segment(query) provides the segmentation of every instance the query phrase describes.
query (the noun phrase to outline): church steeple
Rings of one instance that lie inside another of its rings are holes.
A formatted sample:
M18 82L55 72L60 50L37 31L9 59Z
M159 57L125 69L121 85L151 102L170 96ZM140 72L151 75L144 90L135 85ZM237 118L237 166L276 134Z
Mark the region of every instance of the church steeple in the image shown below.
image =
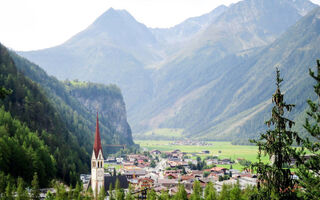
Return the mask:
M104 161L102 149L100 134L99 127L99 123L98 114L97 112L96 125L95 139L94 142L93 151L91 161L91 185L92 189L94 192L94 196L97 197L97 196L100 192L101 188L104 187Z
M96 125L96 129L95 136L94 145L93 149L96 157L96 159L99 153L99 151L100 149L102 153L101 139L100 137L99 124L98 113L97 111Z

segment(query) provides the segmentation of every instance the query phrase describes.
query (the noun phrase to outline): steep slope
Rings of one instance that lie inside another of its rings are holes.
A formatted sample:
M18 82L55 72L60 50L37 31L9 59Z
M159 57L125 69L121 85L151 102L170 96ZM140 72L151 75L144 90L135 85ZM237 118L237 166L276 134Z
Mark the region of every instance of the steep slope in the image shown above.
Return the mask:
M170 28L157 28L151 29L152 32L156 39L162 43L162 45L167 45L174 44L182 42L189 40L193 37L198 33L206 29L213 21L216 18L220 15L225 11L227 10L227 6L221 5L223 6L219 6L209 13L196 17L190 18L175 26Z
M91 83L69 82L64 83L59 81L54 77L50 77L40 68L36 65L21 57L12 52L11 54L18 68L28 77L43 87L45 93L49 98L51 102L55 107L60 115L66 123L69 130L71 132L76 136L81 146L83 146L87 152L91 153L93 142L93 132L95 129L95 118L97 110L100 114L100 128L102 144L125 144L129 146L133 144L130 127L126 121L126 111L120 89L113 85L109 86ZM105 152L108 152L108 148L104 146Z
M86 81L91 81L108 84L111 83L120 85L122 90L126 91L125 96L130 96L130 98L126 98L131 106L138 104L144 100L140 95L135 95L142 92L149 93L152 91L151 87L152 83L148 70L144 70L144 66L153 63L161 58L161 53L158 52L157 42L148 28L144 25L136 21L127 11L121 10L115 10L111 8L103 14L90 26L60 46L39 51L23 52L18 53L41 66L51 75L53 75L60 79L78 79Z
M204 138L214 140L231 140L237 138L237 140L253 137L258 133L265 128L264 121L268 118L271 104L271 97L275 89L274 81L275 73L275 67L279 67L285 80L282 86L285 96L287 102L296 104L296 107L292 113L291 118L295 118L298 122L302 120L301 113L305 110L306 104L306 99L312 98L312 81L308 74L308 67L314 66L320 52L319 42L320 38L320 8L316 8L299 21L278 39L267 47L253 52L243 52L228 57L220 63L211 65L206 72L209 73L212 80L197 87L187 94L197 93L188 98L188 95L181 97L186 99L177 107L169 107L175 112L168 120L164 120L158 126L178 128L187 127L185 131L190 137ZM295 128L301 129L301 124ZM178 100L172 104L177 105Z
M213 11L211 19L210 15L188 20L183 24L170 29L173 35L177 33L182 34L184 41L179 44L179 40L169 40L175 48L165 46L169 39L164 30L150 30L136 21L124 11L109 10L88 28L64 44L50 49L32 52L19 52L23 55L41 65L50 74L56 75L60 78L87 80L103 83L116 83L122 90L128 106L128 117L135 133L155 128L178 128L185 129L185 134L200 134L205 135L223 121L230 120L238 114L246 111L252 114L250 119L256 119L254 113L262 113L256 106L266 101L267 95L255 88L247 90L243 86L249 83L247 74L252 72L252 67L265 52L265 47L274 41L292 25L316 5L307 0L245 0L219 11ZM235 94L248 91L243 96L235 98ZM276 54L269 58L273 60L279 59ZM265 86L266 91L271 91L272 86ZM195 28L187 29L194 21ZM273 82L271 74L267 80Z
M300 9L307 10L316 5L308 1L297 1L285 0L281 1L273 0L269 1L265 0L246 0L233 5L215 19L213 23L202 33L195 39L190 42L188 48L183 49L177 56L162 65L158 70L153 73L153 80L155 80L154 95L150 102L144 105L142 112L132 114L136 117L130 121L135 132L141 130L150 128L167 127L181 128L192 127L196 128L201 127L204 129L208 128L205 124L217 117L231 101L236 88L231 86L235 81L234 77L228 77L225 75L233 75L238 76L245 75L249 69L245 62L248 56L258 57L257 53L267 44L273 41L291 25L292 25L301 17L301 13ZM243 65L241 72L234 73L234 66ZM301 2L305 2L304 8L295 9ZM238 85L245 84L247 80L243 79ZM220 98L210 99L214 95L222 96ZM203 102L195 101L199 98L203 98ZM255 62L254 58L249 62ZM262 101L258 98L254 101Z
M81 148L77 140L69 131L66 125L48 99L41 88L23 75L16 67L8 51L4 46L0 45L0 85L8 89L12 90L12 94L8 95L4 100L0 100L1 107L1 132L0 136L1 140L1 147L0 160L1 170L15 177L22 176L27 182L31 182L34 171L38 173L41 186L46 186L49 182L51 178L56 177L60 178L67 182L74 184L78 178L78 174L88 170L89 154ZM14 145L22 145L21 147Z

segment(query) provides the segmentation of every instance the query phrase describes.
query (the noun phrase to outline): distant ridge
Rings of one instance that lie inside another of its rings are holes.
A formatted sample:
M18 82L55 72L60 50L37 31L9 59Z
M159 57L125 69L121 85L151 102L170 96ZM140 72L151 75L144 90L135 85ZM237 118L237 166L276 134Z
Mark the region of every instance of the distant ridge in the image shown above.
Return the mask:
M273 71L274 64L283 63L282 70L285 76L287 71L293 76L286 79L292 84L292 79L302 83L297 88L307 88L303 79L296 78L298 70L293 67L300 67L303 63L294 57L290 63L284 62L283 58L290 58L287 54L294 53L303 60L306 65L312 64L316 51L303 51L302 47L318 38L312 37L300 44L301 49L293 51L285 48L291 45L283 36L288 29L296 24L303 16L317 6L307 0L244 0L227 7L221 6L206 15L189 19L179 25L169 29L150 29L138 22L128 12L111 9L104 13L89 27L72 38L61 46L40 51L18 53L41 65L49 74L55 75L61 79L67 79L93 80L103 83L115 83L122 89L128 109L128 119L135 133L143 132L147 130L161 128L174 128L183 129L185 136L199 136L213 140L231 140L241 135L254 136L253 130L262 129L256 124L263 124L263 120L265 109L261 109L266 103L272 91ZM283 48L278 50L279 54L273 54L268 49L270 45L279 45ZM233 124L234 129L230 129L229 133L223 132L228 124ZM296 116L303 111L304 107L299 107ZM250 86L259 84L261 88ZM307 38L307 34L300 37ZM263 63L261 59L267 59ZM287 39L292 38L287 35Z

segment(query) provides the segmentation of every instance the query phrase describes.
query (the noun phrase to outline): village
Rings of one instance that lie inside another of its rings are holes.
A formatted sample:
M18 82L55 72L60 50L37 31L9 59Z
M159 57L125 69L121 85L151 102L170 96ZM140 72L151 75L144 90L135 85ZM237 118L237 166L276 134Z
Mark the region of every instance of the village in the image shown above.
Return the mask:
M234 160L224 158L220 160L219 156L210 155L210 151L202 151L197 154L194 153L191 155L178 149L168 152L162 152L158 150L146 151L139 154L132 154L121 157L108 157L104 162L104 168L105 184L107 189L114 182L116 177L119 179L121 188L127 190L130 184L133 190L137 192L146 189L154 189L155 192L160 193L167 190L170 195L174 195L178 190L178 184L183 184L189 196L192 192L193 183L197 180L199 181L202 188L206 187L207 183L212 182L217 192L221 191L223 184L235 184L238 182L241 188L243 189L249 185L256 185L257 179L256 175L250 173L250 170L246 169L242 170L232 169L232 164L239 163L244 163L244 169L245 167L245 159L241 158ZM90 174L81 174L80 178L86 191L91 179ZM229 165L229 168L221 167L217 165Z

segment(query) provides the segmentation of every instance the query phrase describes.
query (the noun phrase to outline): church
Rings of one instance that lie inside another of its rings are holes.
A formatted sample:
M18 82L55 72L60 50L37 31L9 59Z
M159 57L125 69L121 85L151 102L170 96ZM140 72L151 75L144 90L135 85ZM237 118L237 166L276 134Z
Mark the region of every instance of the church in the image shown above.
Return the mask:
M129 185L126 176L118 175L120 176L113 176L104 173L104 159L101 141L99 126L99 121L98 114L97 112L96 124L96 128L94 142L92 155L91 160L91 178L89 184L93 190L94 196L97 196L100 192L103 186L106 192L109 190L110 183L114 189L116 181L118 179L120 183L120 187L126 189Z

